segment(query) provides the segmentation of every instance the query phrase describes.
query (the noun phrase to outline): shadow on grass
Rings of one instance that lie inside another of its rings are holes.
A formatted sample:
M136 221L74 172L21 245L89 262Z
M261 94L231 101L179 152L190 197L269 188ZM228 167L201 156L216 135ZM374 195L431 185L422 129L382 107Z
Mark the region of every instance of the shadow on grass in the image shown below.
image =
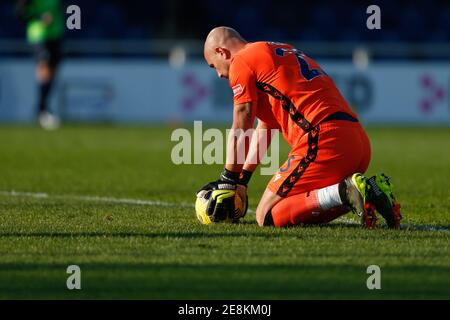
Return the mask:
M260 231L250 231L246 230L238 231L218 231L210 229L205 229L205 231L185 232L112 232L97 231L87 232L8 232L0 233L0 238L34 237L47 238L89 238L104 237L121 238L138 237L154 239L159 238L185 239L224 238L251 237L256 237L268 239L275 238L296 236L295 233L276 232L288 229L290 230L325 229L334 230L332 229L364 230L359 224L346 222L334 222L336 223L305 225L294 226L284 229L279 229L272 227L261 228ZM403 224L401 230L395 230L396 232L407 231L433 231L450 232L450 226L428 225L423 225ZM371 232L378 230L389 230L385 225L378 225L375 230L366 231ZM256 223L249 221L243 221L239 224L251 226Z
M238 231L217 231L213 229L205 229L205 231L185 232L113 232L96 231L86 232L0 232L0 238L30 237L71 238L87 238L102 237L125 238L131 237L154 238L178 238L189 239L212 238L220 238L253 237L266 238L291 237L297 235L292 233L287 234L281 231L289 229L289 230L314 229L361 229L359 225L348 223L334 223L330 224L325 224L303 225L294 226L287 228L279 228L271 227L259 228L260 231L250 231L246 230ZM253 225L257 226L255 222L247 221L243 221L238 224L249 226Z
M219 238L228 237L232 238L237 237L252 237L273 238L278 237L282 234L257 233L241 231L243 232L159 232L155 233L131 232L16 232L0 233L0 238L29 237L41 237L64 238L85 238L102 237L125 238L131 237L154 238L174 238L172 239L180 238L189 239L212 238Z
M450 269L441 267L412 266L394 267L390 269L391 278L383 285L385 290L367 290L365 269L358 265L325 265L321 264L301 265L290 265L274 264L270 265L250 264L187 264L179 265L171 263L99 263L87 263L80 266L84 272L82 290L71 292L65 288L67 264L0 264L1 280L8 279L1 284L4 290L0 294L0 298L31 299L80 298L121 299L227 299L349 299L385 299L389 298L404 299L412 298L419 299L429 298L448 299L450 293L448 289ZM440 273L440 278L423 284L423 278L432 273Z
M230 273L238 272L251 274L256 271L261 272L269 272L283 270L298 273L301 271L310 271L314 273L329 272L340 272L344 269L348 271L355 271L359 273L365 268L358 264L336 264L332 265L312 264L294 264L272 263L268 264L246 263L216 263L212 262L199 264L193 263L138 262L117 262L113 263L109 262L87 262L82 264L83 268L93 271L98 270L112 270L137 271L141 270L146 272L176 269L182 269L189 270L200 275L215 272L218 278L223 278L216 273L220 269ZM67 269L67 263L49 263L45 262L17 263L12 262L0 263L0 270L34 270L38 269L55 270ZM399 266L391 266L390 269L393 272L397 271L402 272L415 272L425 270L429 273L432 271L438 273L450 273L450 267L446 266L438 266L414 265L407 264ZM206 272L198 272L203 269ZM448 282L450 278L446 278Z
M80 264L86 278L82 293L88 296L127 296L131 294L149 298L159 298L163 297L173 299L200 298L204 299L219 298L247 299L252 298L307 298L312 296L333 297L373 298L373 293L365 288L365 268L360 265L342 264L331 265L315 264L298 264L292 265L276 263L267 265L251 263L231 263L227 264L211 263L204 264L182 263L94 263ZM9 290L3 292L3 296L32 294L37 297L44 295L61 296L69 291L64 290L67 263L0 263L1 280L9 279L2 285ZM390 277L386 285L389 289L387 297L410 297L423 298L432 294L434 297L449 298L449 290L450 268L440 266L404 265L402 266L391 266L389 270ZM423 283L423 279L430 274L439 274L439 278Z

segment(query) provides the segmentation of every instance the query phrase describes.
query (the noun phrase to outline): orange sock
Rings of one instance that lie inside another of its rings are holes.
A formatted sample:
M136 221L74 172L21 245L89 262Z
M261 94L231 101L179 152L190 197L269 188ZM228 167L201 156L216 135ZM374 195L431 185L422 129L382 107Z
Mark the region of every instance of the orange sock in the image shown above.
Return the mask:
M277 203L271 210L274 224L277 227L283 227L301 224L327 223L335 219L349 211L347 207L343 205L329 209L325 211L321 210L317 196L317 190L309 192L295 195L286 198Z

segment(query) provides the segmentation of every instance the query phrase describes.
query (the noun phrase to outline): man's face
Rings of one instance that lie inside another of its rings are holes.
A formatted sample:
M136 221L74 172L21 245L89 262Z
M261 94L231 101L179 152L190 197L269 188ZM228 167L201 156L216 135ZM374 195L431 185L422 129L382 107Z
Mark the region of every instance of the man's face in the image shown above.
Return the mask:
M229 71L231 58L230 52L228 50L221 48L217 48L214 50L206 50L204 54L206 61L210 67L215 69L217 73L218 77L228 79L229 75Z

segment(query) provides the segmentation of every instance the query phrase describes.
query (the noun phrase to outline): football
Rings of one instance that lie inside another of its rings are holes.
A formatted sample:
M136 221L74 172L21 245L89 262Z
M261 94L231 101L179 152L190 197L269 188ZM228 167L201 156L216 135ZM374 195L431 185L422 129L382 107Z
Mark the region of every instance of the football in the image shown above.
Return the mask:
M219 221L214 221L208 213L208 207L212 199L211 196L213 190L202 190L199 192L197 194L195 205L195 210L197 219L203 224L206 225L210 224L214 222L229 223L237 223L241 218L245 216L248 207L247 200L246 187L238 185L236 191L230 191L234 193L234 211L227 213L226 217L225 217Z

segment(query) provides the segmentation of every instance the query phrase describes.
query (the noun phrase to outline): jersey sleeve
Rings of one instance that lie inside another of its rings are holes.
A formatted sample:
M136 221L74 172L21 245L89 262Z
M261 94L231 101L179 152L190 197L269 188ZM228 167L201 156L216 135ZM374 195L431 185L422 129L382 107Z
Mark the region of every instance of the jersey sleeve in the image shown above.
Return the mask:
M239 57L235 57L232 62L230 67L229 76L229 80L230 86L233 92L233 99L234 105L246 103L251 102L256 103L258 96L256 86L256 79L253 72L245 62Z

